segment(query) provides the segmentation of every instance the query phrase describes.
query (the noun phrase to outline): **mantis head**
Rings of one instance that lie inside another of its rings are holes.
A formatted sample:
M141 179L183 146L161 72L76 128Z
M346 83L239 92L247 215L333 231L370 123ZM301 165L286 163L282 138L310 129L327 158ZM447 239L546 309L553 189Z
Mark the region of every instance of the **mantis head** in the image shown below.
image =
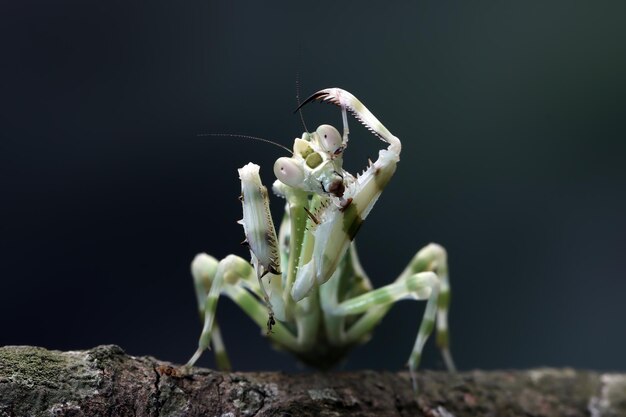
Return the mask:
M274 173L279 181L288 186L308 192L324 195L331 195L341 198L345 190L344 178L347 173L342 169L342 161L343 152L347 144L337 129L330 125L320 125L313 133L305 132L302 137L294 140L292 157L281 157L274 163Z

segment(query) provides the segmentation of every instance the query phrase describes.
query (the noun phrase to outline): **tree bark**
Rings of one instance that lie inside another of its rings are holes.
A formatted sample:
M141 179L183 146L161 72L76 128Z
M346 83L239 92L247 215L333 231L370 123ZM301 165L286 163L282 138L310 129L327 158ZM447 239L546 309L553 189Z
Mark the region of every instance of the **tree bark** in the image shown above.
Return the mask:
M219 416L223 417L246 416L430 416L434 417L467 416L626 416L626 375L562 369L539 369L524 371L475 371L452 374L443 372L421 371L419 375L420 394L414 395L407 372L357 372L285 374L278 372L246 373L226 373L200 368L189 370L149 357L134 357L127 355L118 346L101 346L85 351L57 352L34 347L9 347L0 348L0 416Z

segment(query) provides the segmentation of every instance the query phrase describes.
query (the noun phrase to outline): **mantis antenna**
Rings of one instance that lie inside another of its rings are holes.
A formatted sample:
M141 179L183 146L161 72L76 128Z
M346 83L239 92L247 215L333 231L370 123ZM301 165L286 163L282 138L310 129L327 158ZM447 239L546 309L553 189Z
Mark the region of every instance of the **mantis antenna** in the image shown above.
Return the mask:
M278 143L271 140L253 136L237 134L223 133L205 133L203 134L197 134L198 137L214 136L223 137L234 137L246 139L255 140L268 143L281 148L293 155L292 150Z
M299 111L299 115L305 132L309 132L309 131L304 120L303 114L301 108L300 110L301 105L300 96L300 71L302 60L302 46L300 43L298 50L298 55L296 75L296 99Z
M300 87L299 74L299 70L296 74L296 98L298 107L298 111L302 124L306 133L309 131L305 123L301 107L300 94Z

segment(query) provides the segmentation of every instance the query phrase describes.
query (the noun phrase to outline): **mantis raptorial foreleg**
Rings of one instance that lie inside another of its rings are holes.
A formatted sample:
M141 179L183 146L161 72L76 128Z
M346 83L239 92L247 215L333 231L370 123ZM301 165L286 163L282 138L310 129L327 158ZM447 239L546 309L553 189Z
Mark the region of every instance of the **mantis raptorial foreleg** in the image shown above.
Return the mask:
M388 143L388 148L379 151L379 157L368 168L365 172L356 178L351 177L349 181L344 181L345 189L342 189L341 195L335 196L340 202L340 207L327 212L322 222L317 227L315 233L315 244L310 261L299 269L292 291L292 298L297 301L306 297L315 284L321 285L328 281L335 272L349 245L395 171L401 150L401 143L356 97L344 90L333 88L319 91L301 104L303 105L314 100L322 100L338 105L344 114L349 111L384 142ZM335 147L334 158L339 160L345 148L346 143ZM347 129L347 117L343 128ZM281 181L280 171L277 175Z
M285 320L285 304L282 298L283 291L280 253L278 241L269 206L269 200L267 188L262 184L259 174L259 165L250 163L238 170L241 181L242 189L241 199L243 208L243 218L239 223L243 225L246 238L244 242L249 247L253 264L259 284L259 289L265 302L268 312L267 329L269 333L276 322L275 317ZM267 292L266 285L271 285L271 290ZM265 277L268 283L263 283Z

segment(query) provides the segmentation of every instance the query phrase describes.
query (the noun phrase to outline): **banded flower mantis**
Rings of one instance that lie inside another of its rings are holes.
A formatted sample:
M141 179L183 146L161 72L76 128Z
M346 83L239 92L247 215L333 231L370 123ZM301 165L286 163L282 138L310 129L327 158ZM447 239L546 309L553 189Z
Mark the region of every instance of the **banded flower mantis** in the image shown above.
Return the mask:
M322 125L294 140L292 157L280 157L275 163L273 191L286 200L285 212L277 236L269 207L268 191L261 182L258 165L250 163L239 169L242 191L244 242L250 249L251 263L236 255L229 255L220 261L205 253L197 255L191 265L198 305L204 323L197 350L186 365L193 366L205 350L212 345L218 369L230 369L230 364L215 315L217 303L221 294L229 297L263 329L268 328L267 336L274 345L293 354L306 364L323 369L330 368L345 356L351 347L367 341L372 331L396 301L404 299L427 300L421 323L408 363L415 390L417 389L415 375L425 342L436 326L438 344L448 370L455 370L449 349L447 317L450 296L446 250L438 244L429 244L417 253L393 283L374 290L360 263L354 243L355 235L396 170L402 144L355 96L340 88L328 88L313 94L297 108L316 100L334 104L342 109L343 134L330 125ZM343 155L349 143L348 112L388 145L360 175L354 176L343 168Z

